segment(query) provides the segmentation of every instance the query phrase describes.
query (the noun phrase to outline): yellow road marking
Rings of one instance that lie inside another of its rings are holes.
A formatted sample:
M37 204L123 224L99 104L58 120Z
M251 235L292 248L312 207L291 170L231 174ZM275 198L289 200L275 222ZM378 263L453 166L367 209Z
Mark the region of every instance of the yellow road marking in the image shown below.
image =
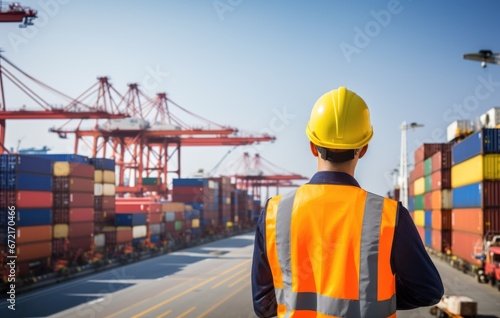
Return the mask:
M230 272L250 262L251 262L251 260L247 260L231 268L220 274L209 279L178 294L177 295L165 300L150 308L141 312L131 318L137 318L142 316L168 303L194 290Z
M172 310L169 310L167 311L161 315L160 315L155 318L162 318L166 316L172 312Z
M228 287L232 287L243 280L244 279L248 278L250 275L251 274L246 274L248 275L245 275L239 279L229 285L228 286Z
M249 283L247 283L234 291L219 302L214 305L208 309L196 318L202 318L204 317L222 304L228 300L239 292L251 284Z
M105 318L109 318L114 317L130 309L131 308L141 304L145 302L150 300L150 298L145 298L147 299L143 299L143 300L133 304L119 311L114 313L111 315L105 317ZM162 295L174 289L183 285L187 284L188 281L186 281L182 283L174 286L166 290L159 294L160 295Z
M244 272L248 271L248 269L245 269L241 271L221 281L215 285L210 288L213 289L214 289L223 284L229 280L239 275Z
M186 316L188 314L196 309L196 307L193 307L191 308L182 314L177 317L177 318L181 318Z

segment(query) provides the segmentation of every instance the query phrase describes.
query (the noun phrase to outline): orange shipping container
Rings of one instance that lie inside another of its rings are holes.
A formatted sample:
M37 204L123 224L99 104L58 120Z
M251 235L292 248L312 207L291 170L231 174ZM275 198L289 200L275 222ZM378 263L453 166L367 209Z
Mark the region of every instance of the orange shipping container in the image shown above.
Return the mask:
M435 210L442 209L446 209L444 210L451 209L452 207L452 193L450 189L444 189L442 190L438 190L432 191L431 196L432 196L431 201L431 209Z
M441 230L450 230L451 228L451 210L442 210L438 209L440 210L432 210L431 214L432 216L432 229Z
M36 226L18 227L17 230L16 243L18 244L38 242L49 241L52 239L52 225L43 225L41 226Z
M474 255L482 253L483 241L482 235L478 234L474 234L452 230L452 254L458 257L463 259L468 262L475 265L480 265L481 262L473 257Z
M26 244L21 244L17 246L16 253L18 262L34 260L50 257L52 253L52 245L50 240L45 242L34 243Z
M455 231L459 231L478 234L483 235L483 210L479 208L469 208L467 209L452 209L452 229Z

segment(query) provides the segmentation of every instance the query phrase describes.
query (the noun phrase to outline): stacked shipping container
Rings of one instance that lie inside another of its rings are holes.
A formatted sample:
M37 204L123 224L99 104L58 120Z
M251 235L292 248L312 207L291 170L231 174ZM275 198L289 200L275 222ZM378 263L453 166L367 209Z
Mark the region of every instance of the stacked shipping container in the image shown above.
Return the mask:
M52 229L53 181L52 176L53 170L52 161L45 159L22 155L0 155L0 225L2 229L0 233L0 249L7 253L8 233L8 226L15 229L15 239L11 241L16 243L17 266L19 275L27 275L32 269L35 273L37 269L50 265L50 258L52 251ZM10 207L14 207L15 215L14 222L8 223L9 219L7 213Z
M54 196L53 256L57 258L71 259L76 256L91 251L93 243L94 225L94 167L90 165L86 157L78 156L64 156L54 155L51 159L55 160L53 164L54 188L53 192Z
M104 227L114 225L115 205L115 162L113 159L99 158L91 158L90 162L94 167L94 248L99 251L104 251L106 244L106 236L103 232Z
M484 239L487 234L500 231L500 129L482 129L453 146L452 153L452 168L451 172L453 192L452 231L453 242L452 249L453 254L473 264L480 264L474 255L482 252Z

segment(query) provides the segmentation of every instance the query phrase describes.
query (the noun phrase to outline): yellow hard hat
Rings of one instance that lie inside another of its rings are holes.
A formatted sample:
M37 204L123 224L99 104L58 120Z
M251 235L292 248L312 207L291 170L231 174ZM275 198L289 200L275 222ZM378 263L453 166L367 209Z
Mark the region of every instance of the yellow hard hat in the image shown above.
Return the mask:
M369 143L373 135L373 129L370 120L370 115L369 110L364 100L355 93L342 86L337 89L329 92L320 97L313 107L306 131L307 136L312 143L318 146L331 149L354 149L361 148Z

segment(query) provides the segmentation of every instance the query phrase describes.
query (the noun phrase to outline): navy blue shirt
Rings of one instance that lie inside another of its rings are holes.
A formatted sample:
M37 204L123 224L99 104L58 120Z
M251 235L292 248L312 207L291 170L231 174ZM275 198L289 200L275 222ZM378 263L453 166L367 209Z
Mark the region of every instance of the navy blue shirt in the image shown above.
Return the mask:
M426 251L413 221L406 208L399 204L391 257L391 268L396 277L396 289L397 309L401 310L434 305L440 300L444 292L442 282L439 274ZM273 317L277 315L277 306L271 270L266 254L265 223L265 208L259 217L255 237L252 271L252 290L254 310L258 317ZM319 171L311 179L308 184L330 184L356 186L360 187L357 181L350 175L343 172Z

